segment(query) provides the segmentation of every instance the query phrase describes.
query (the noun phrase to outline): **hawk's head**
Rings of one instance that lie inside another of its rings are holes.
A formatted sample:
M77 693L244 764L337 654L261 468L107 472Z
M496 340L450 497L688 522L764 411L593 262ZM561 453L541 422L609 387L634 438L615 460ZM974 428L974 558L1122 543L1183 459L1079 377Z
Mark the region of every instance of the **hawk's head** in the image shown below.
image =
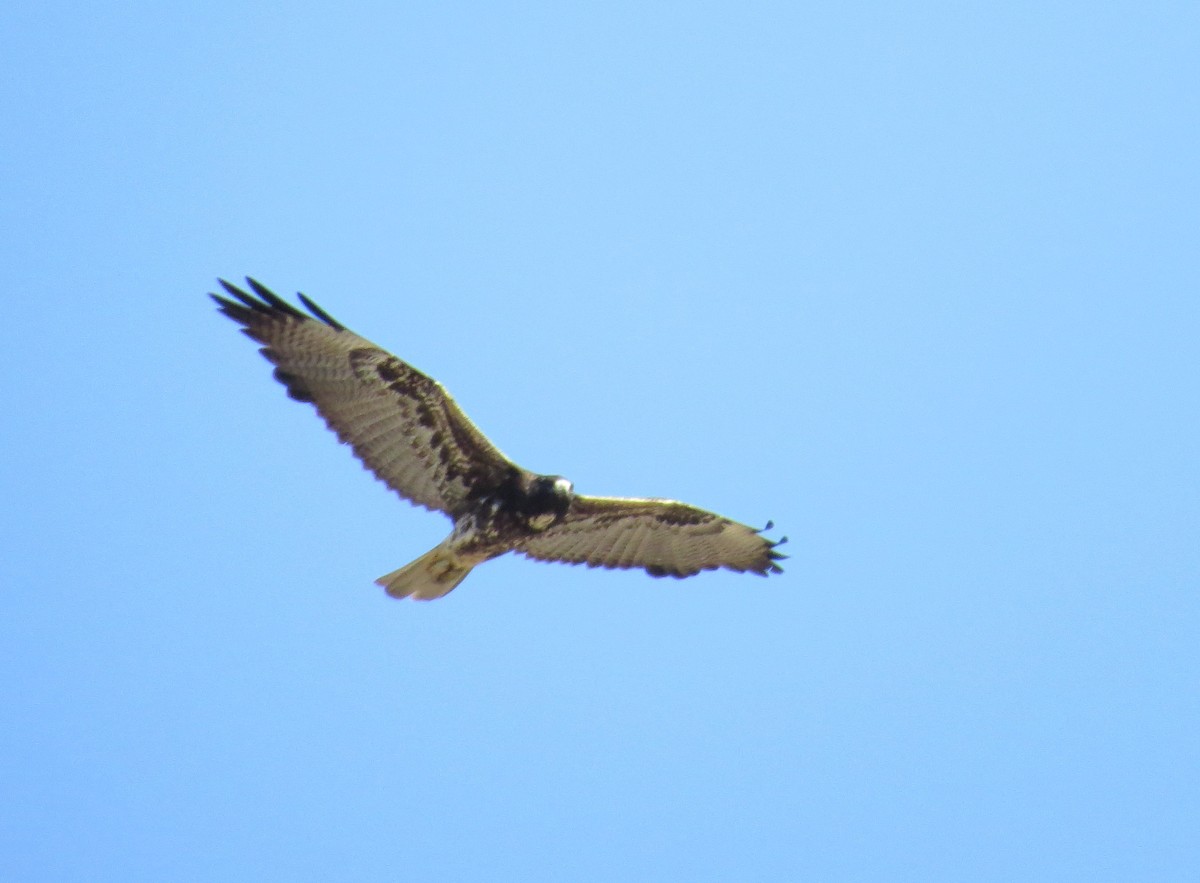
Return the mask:
M527 493L524 508L530 528L538 531L546 529L566 513L574 496L573 484L568 480L560 476L536 476L531 483Z

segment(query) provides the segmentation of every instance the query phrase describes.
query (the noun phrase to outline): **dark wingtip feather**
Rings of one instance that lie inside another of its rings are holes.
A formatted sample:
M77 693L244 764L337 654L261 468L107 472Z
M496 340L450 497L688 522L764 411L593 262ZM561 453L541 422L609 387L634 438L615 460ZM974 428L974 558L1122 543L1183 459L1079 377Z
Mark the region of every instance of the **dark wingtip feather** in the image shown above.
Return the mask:
M246 277L247 283L254 291L267 305L296 319L307 321L308 317L293 305L284 300L272 291L264 286L252 277Z
M217 279L223 289L236 301L210 292L209 296L217 303L219 312L239 324L243 334L258 342L265 342L262 330L266 319L278 314L275 309L224 279Z
M210 292L210 296L217 304L222 313L246 326L254 326L256 317L292 320L307 322L313 318L285 300L252 277L246 277L246 283L253 294L222 278L217 280L222 288L233 300ZM314 316L336 331L346 331L345 327L302 293L297 296Z
M755 572L763 576L784 572L782 567L778 564L776 560L771 559L764 564L761 569L756 570Z
M346 328L337 321L310 299L302 293L298 293L299 299L312 314L331 327L338 331L342 331Z
M211 292L208 294L216 304L219 312L234 321L244 326L249 326L254 320L255 309ZM243 327L243 332L247 329Z
M224 279L218 279L219 284L224 288L226 292L246 307L257 312L262 313L269 312L269 308L263 303L255 298L247 292Z
M767 541L767 552L766 561L762 570L758 571L761 575L766 576L772 573L782 573L783 569L777 562L782 560L786 560L789 556L777 551L777 547L787 542L788 538L785 536L776 541ZM773 528L773 522L769 522L763 531Z

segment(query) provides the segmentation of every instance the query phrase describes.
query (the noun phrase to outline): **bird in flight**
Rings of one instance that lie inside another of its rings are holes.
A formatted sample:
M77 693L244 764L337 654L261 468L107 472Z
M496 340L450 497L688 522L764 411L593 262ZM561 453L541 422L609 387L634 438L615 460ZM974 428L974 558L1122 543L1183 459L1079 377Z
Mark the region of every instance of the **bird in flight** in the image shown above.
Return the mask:
M533 559L609 568L642 568L652 576L681 578L720 568L763 575L780 572L778 546L755 529L685 503L664 499L597 497L576 494L570 481L560 476L535 474L514 464L481 433L438 382L343 326L301 293L298 297L311 316L248 277L249 292L219 279L227 297L210 293L221 313L239 324L244 334L263 345L261 351L292 399L312 404L331 429L378 478L410 502L446 514L454 522L450 536L418 559L376 580L392 597L431 600L451 592L475 566L512 550Z

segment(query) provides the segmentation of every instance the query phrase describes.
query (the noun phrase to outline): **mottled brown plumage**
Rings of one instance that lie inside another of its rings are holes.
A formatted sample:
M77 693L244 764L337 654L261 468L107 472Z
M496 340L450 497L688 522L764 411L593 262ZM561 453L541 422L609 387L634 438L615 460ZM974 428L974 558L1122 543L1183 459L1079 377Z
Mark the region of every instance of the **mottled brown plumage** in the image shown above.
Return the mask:
M719 568L764 575L781 571L776 545L752 528L686 504L668 500L577 496L566 479L536 474L515 465L478 430L439 383L341 325L302 294L298 295L310 317L252 279L246 280L253 294L220 279L228 297L212 294L221 312L241 325L244 333L263 345L261 352L275 367L275 375L293 399L313 404L332 430L376 476L405 499L448 515L455 523L451 537L422 557L377 581L393 596L429 599L449 593L477 564L512 550L534 559L612 568L644 568L650 575L684 577Z

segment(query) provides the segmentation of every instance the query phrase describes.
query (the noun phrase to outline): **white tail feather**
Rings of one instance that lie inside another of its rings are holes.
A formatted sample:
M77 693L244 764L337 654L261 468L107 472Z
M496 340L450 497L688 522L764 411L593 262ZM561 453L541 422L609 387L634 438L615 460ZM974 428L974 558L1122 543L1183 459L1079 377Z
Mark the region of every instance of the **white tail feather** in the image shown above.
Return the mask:
M461 583L473 568L474 564L462 561L443 543L401 568L379 578L375 582L384 588L390 596L397 598L411 597L416 600L430 600L442 597Z

